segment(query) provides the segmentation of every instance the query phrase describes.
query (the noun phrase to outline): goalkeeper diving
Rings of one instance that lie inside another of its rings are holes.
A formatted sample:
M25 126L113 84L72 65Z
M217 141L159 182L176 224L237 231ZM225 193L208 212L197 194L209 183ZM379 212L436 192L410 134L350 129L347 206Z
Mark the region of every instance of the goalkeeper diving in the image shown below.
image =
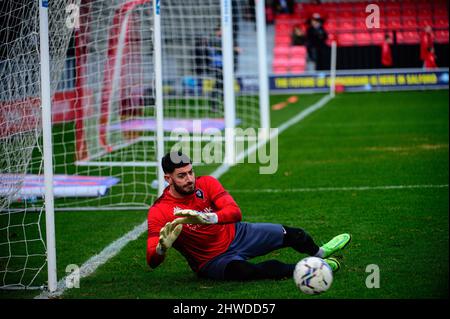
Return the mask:
M186 259L192 270L200 277L221 280L237 280L280 279L292 277L296 265L285 263L274 259L256 263L249 262L252 258L265 255L280 248L290 247L301 253L322 258L328 263L333 271L341 269L340 261L331 256L341 250L351 241L351 235L344 233L335 237L321 247L317 245L309 234L303 229L279 224L242 222L241 210L232 197L213 176L195 176L190 158L180 152L170 152L161 159L165 179L168 184L163 193L148 210L147 264L154 269L164 261L167 251L172 247L180 252Z

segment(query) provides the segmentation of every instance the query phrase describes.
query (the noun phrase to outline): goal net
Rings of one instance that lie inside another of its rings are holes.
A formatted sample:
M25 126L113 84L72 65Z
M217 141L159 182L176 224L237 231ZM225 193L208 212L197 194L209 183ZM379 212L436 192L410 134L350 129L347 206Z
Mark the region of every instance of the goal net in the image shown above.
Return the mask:
M161 2L161 16L164 95L164 119L178 118L191 119L201 119L196 131L204 132L211 128L221 129L225 128L226 107L224 99L224 78L225 72L233 72L234 79L233 86L234 92L235 115L233 122L236 127L245 129L261 127L260 116L258 70L259 66L255 6L248 1L227 0L231 6L232 20L232 65L227 69L223 62L224 58L222 50L223 25L221 21L221 0L169 0ZM186 148L195 162L204 164L212 161L201 156L198 148L204 147L204 142ZM202 141L207 141L208 136L202 136ZM172 145L166 142L166 149Z
M41 97L39 35L39 1L20 1L16 0L0 2L0 178L0 288L32 287L36 278L46 264L46 246L43 227L43 203L31 203L32 197L24 197L21 192L27 174L35 174L41 177L43 170L42 152ZM63 68L71 31L65 24L65 8L75 1L68 0L64 1L49 1L49 44L51 66L50 85L52 93L54 93Z
M60 160L55 165L55 173L63 175L70 175L74 183L80 186L92 183L92 188L81 187L80 193L64 194L65 198L56 199L56 207L66 209L142 209L150 205L157 193L151 182L156 179L154 91L153 23L152 0L135 0L93 1L81 0L79 12L79 28L75 30L74 41L74 72L75 76L72 91L75 97L73 104L73 121L63 121L55 127L55 154L61 154Z
M156 123L155 48L153 39L154 25L152 14L152 2L148 0L82 1L80 8L79 28L75 33L75 62L76 74L75 85L74 122L64 122L58 126L60 135L61 162L56 164L56 173L73 176L95 176L106 178L98 181L102 187L99 196L93 198L90 193L84 198L65 198L56 200L57 208L72 209L142 209L151 204L156 194L157 186ZM163 112L164 152L180 146L180 136L174 132L181 131L187 133L190 144L183 150L198 164L210 164L212 159L196 156L210 139L204 133L213 130L221 132L222 152L218 158L214 153L215 165L224 162L224 133L226 125L226 108L224 104L224 72L234 72L235 113L232 123L241 128L260 128L260 111L258 77L257 39L254 6L249 6L247 1L227 1L232 5L233 65L226 67L222 55L222 45L221 0L169 0L161 2L160 13L161 56L162 98ZM73 149L68 148L68 141L75 141Z
M54 192L55 210L147 210L158 194L158 168L161 155L157 150L157 91L162 92L164 153L181 141L172 132L182 129L193 140L200 139L187 154L198 164L210 164L204 157L194 158L195 148L202 148L210 141L201 135L211 129L221 133L221 148L225 149L225 130L230 106L224 103L226 75L232 74L233 125L244 129L261 127L260 94L258 78L259 60L255 8L246 1L224 0L161 0L160 19L161 50L155 49L154 0L49 0L49 29L51 77ZM40 83L39 22L39 0L25 4L17 0L0 3L1 38L0 51L0 265L0 288L19 287L33 288L46 280L38 279L46 263L43 167ZM232 63L228 65L223 55L223 2L232 6ZM161 86L157 86L156 55L161 57ZM218 160L212 164L220 164L225 157L223 153Z

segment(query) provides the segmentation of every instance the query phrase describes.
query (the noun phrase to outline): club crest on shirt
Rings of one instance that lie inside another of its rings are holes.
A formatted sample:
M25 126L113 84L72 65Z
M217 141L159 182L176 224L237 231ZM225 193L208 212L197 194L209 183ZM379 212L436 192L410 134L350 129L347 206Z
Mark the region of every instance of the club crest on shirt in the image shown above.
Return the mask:
M198 189L195 191L195 193L196 197L202 199L204 199L204 195L202 190Z

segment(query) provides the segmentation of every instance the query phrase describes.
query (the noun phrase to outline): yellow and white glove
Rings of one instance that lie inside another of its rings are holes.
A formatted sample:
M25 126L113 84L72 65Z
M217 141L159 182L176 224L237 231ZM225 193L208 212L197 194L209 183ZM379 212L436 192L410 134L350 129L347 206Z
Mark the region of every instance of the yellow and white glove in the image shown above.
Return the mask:
M175 212L174 215L181 218L176 218L173 222L173 223L182 224L213 224L217 223L218 219L217 214L213 213L204 213L199 211L187 209L183 209Z
M162 229L161 227L160 233L159 242L156 248L157 253L160 255L164 255L167 250L171 247L180 234L182 230L182 225L171 222L168 222Z

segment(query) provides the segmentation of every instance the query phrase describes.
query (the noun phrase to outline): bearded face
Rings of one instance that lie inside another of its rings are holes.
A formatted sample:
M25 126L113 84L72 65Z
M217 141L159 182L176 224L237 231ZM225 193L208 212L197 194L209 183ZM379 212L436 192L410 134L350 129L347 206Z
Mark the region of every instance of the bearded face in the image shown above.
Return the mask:
M191 164L180 168L175 169L173 173L166 175L166 179L173 189L180 195L184 196L193 194L195 190L195 175L192 168Z

